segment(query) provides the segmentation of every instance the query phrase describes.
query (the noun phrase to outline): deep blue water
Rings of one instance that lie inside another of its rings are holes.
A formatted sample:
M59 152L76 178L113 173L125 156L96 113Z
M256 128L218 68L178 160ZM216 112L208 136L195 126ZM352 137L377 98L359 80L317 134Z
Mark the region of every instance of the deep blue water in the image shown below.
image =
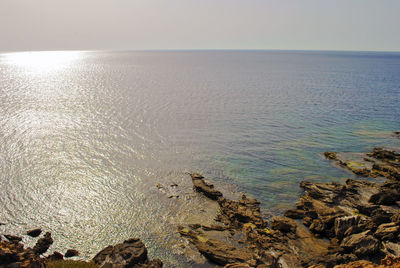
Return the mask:
M183 240L173 233L177 224L186 222L204 206L202 199L192 192L190 180L185 171L201 172L228 194L232 186L259 199L266 210L278 213L294 205L300 194L299 181L306 179L316 181L339 181L352 175L333 166L319 155L325 151L367 151L376 146L400 147L399 139L391 138L391 131L400 130L400 53L296 51L209 51L105 52L45 52L0 54L0 148L1 222L6 222L5 231L18 234L37 226L53 231L55 238L54 249L78 248L84 257L89 257L105 246L130 237L141 237L149 247L151 255L163 258L170 267L183 262L177 255L184 253L175 245ZM180 199L170 199L161 194L155 186L158 182L167 185L175 181L180 187Z

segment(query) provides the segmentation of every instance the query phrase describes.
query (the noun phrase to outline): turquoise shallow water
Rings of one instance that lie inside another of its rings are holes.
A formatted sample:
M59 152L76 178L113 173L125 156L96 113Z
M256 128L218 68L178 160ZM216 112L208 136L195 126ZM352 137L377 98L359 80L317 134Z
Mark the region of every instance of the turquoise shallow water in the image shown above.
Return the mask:
M20 234L28 228L40 226L53 232L55 240L54 250L77 248L85 258L92 257L99 249L132 236L141 237L149 247L150 254L164 259L168 266L192 266L191 261L178 255L184 253L178 243L185 243L174 232L177 223L184 223L204 206L204 200L191 192L191 183L185 171L196 171L202 173L227 192L231 191L230 185L259 199L266 210L278 213L293 205L301 192L298 185L301 180L339 181L352 175L333 166L319 155L325 151L366 151L376 146L400 147L400 142L389 135L400 128L400 53L265 51L73 52L0 53L0 162L1 208L0 221L7 223L3 231ZM180 199L168 199L154 186L158 183L169 185L172 181L178 184Z

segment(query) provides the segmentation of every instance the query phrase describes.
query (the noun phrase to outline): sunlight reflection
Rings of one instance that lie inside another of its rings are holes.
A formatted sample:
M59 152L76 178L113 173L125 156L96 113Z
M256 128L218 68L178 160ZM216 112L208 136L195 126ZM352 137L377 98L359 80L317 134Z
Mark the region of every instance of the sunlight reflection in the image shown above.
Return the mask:
M84 52L80 51L42 51L38 52L20 52L10 53L4 54L4 59L7 64L13 65L24 68L30 71L37 73L42 73L59 70L69 66L70 64L79 59L83 56Z

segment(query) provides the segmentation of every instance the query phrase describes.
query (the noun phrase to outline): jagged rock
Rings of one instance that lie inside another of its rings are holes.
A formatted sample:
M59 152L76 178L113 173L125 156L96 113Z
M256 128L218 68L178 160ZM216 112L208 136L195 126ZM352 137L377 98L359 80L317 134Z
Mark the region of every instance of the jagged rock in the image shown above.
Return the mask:
M32 237L36 237L40 235L42 231L40 228L36 228L38 229L34 229L27 231L27 235Z
M379 250L380 248L380 244L378 240L371 235L370 236L370 231L366 231L358 234L354 234L348 237L344 238L341 244L341 246L346 252L353 253L359 257L364 257L370 255L376 254Z
M109 246L100 251L93 259L93 262L98 265L103 267L132 267L141 264L140 268L141 267L162 267L161 261L157 260L152 261L148 260L147 254L147 250L145 246L140 239L133 238L125 241L123 243L117 244L114 246Z
M5 236L9 241L18 242L22 241L22 237L8 234L7 234L3 236Z
M335 219L334 227L334 231L337 239L342 240L343 237L345 233L350 227L354 227L358 225L360 221L360 217L358 216L347 216L345 217L339 217Z
M202 175L195 173L190 173L190 175L192 179L195 191L202 192L202 193L209 198L216 200L224 195L219 191L214 189L214 185L207 183L204 181L204 177Z
M379 239L384 240L391 240L395 238L397 238L397 236L400 230L400 226L395 223L391 222L392 223L387 223L379 225L379 226L375 232L374 236Z
M291 219L286 217L279 216L275 216L272 220L271 227L276 230L278 230L282 232L290 232L295 233L297 227L295 222Z
M46 232L48 233L45 233L44 237L40 238L37 242L33 248L33 252L38 255L40 255L46 252L51 245L53 244L53 240L50 232Z
M72 249L68 249L65 254L64 257L67 258L77 256L79 255L79 252L76 250Z

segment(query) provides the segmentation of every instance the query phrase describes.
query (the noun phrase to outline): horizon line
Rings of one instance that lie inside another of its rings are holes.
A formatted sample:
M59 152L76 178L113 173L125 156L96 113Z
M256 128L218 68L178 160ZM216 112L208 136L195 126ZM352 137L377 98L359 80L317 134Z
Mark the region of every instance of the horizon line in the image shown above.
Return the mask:
M400 50L344 50L322 49L275 49L253 48L248 49L246 48L195 48L165 49L159 48L161 49L150 48L152 49L143 49L123 48L118 49L56 49L34 50L0 50L0 54L15 53L43 52L65 52L69 51L84 52L189 52L226 51L241 51L245 52L258 51L271 51L294 52L354 52L377 53L400 53Z

